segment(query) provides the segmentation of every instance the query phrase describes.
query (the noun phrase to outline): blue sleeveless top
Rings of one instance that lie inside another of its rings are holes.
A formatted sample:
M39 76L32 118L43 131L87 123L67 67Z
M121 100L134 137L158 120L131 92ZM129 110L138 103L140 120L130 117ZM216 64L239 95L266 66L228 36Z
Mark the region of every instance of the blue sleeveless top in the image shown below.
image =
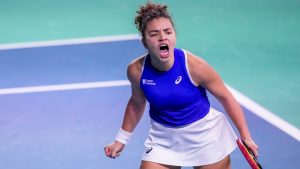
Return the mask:
M149 103L150 107L149 111L151 119L163 125L170 127L178 127L186 125L196 121L204 117L208 113L210 108L210 104L207 96L206 91L203 87L194 85L190 76L187 69L187 62L185 53L183 50L175 48L174 51L174 63L171 69L165 72L159 71L152 66L151 62L151 58L149 54L145 58L143 70L140 83L140 86L143 91L145 96Z

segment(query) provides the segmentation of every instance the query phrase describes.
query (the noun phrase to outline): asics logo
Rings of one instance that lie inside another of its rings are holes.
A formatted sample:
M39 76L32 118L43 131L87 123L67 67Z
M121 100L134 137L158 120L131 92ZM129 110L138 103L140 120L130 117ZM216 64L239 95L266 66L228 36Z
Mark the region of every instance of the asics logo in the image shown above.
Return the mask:
M146 150L146 154L150 153L151 152L153 148L151 147Z
M182 76L178 76L176 80L175 79L175 84L179 84L181 82L182 78Z

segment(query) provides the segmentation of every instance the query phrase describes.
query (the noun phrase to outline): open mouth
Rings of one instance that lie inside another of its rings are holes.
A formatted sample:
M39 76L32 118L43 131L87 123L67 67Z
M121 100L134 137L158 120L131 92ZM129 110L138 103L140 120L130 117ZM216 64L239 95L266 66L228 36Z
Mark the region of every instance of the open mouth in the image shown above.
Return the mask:
M167 57L169 53L169 48L167 44L164 44L160 45L160 53L162 57Z

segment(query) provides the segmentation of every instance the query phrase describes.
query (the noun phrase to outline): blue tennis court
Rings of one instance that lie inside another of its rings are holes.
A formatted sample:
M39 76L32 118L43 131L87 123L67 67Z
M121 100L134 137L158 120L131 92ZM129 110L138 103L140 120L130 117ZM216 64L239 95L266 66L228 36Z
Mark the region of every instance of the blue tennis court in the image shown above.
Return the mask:
M133 137L120 157L116 159L110 159L105 156L103 150L104 146L113 140L122 120L125 106L130 95L130 86L126 79L126 72L127 64L134 58L143 54L145 50L136 36L111 39L100 38L89 42L75 41L64 43L23 45L18 47L9 47L0 49L0 159L0 168L7 169L56 169L60 168L69 169L113 169L124 168L131 169L138 168L141 156L144 151L144 141L147 135L149 124L149 119L147 109L135 132ZM257 113L243 107L255 141L260 145L260 155L259 160L264 168L277 169L286 168L290 169L299 167L300 142L295 136L283 130L282 126L275 126L273 122L267 121L268 117L261 118ZM232 169L250 168L237 148L232 155ZM210 95L210 100L215 108L222 110L218 102Z

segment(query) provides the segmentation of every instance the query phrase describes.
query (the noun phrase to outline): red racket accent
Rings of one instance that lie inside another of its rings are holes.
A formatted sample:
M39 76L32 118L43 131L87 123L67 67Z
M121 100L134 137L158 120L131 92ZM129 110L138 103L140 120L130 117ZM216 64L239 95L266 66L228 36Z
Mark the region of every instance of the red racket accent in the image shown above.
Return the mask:
M240 139L240 138L236 140L237 143L239 148L247 161L251 167L253 169L262 169L261 165L258 162L255 156L254 155L254 154L248 146Z

